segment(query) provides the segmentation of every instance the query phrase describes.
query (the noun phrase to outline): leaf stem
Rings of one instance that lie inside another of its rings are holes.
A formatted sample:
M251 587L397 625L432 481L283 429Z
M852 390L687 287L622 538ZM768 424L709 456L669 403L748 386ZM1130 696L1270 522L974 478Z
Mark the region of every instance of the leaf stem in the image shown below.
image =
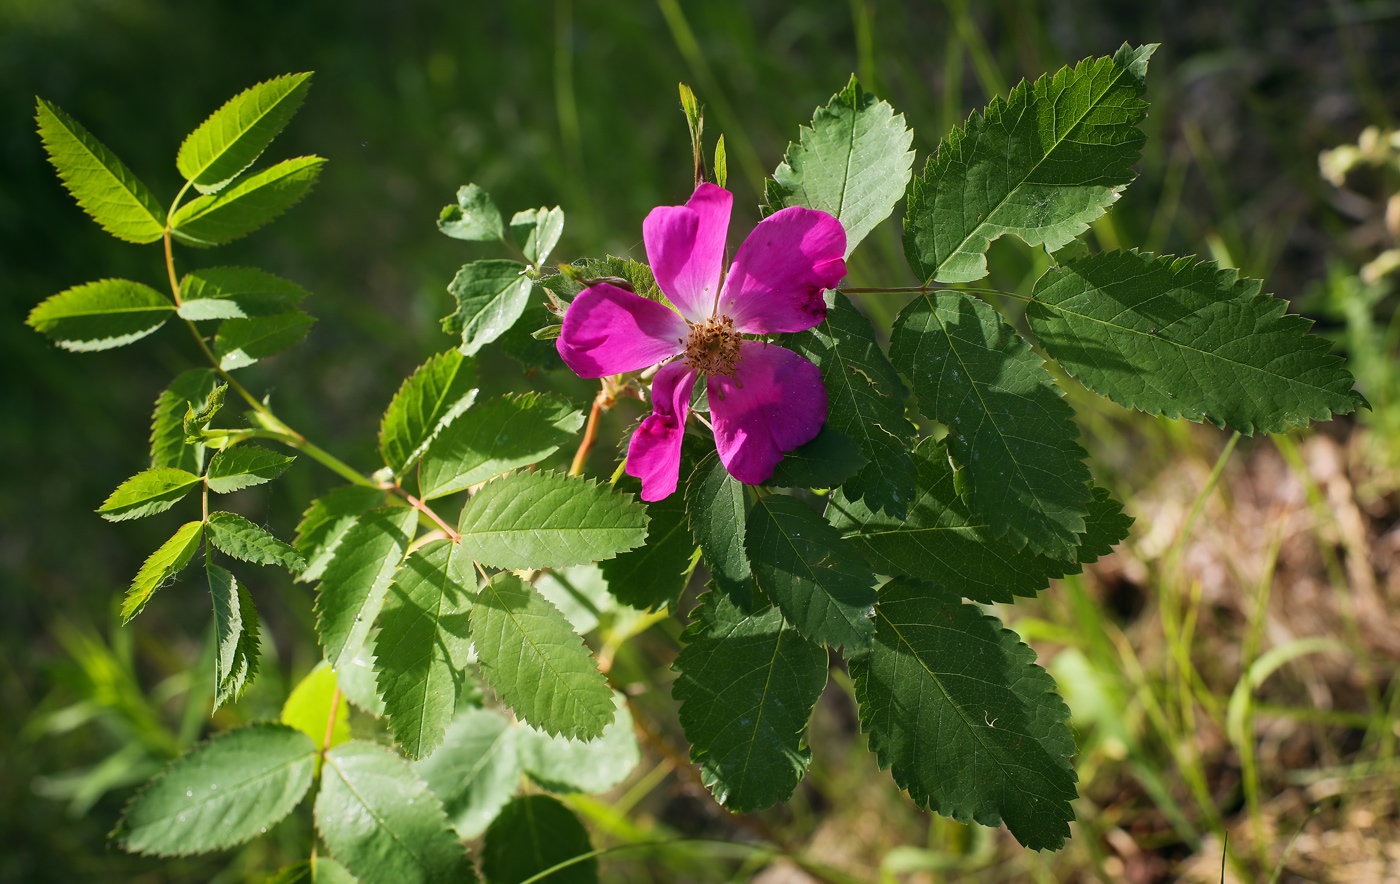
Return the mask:
M437 527L444 532L453 543L460 541L461 534L456 531L423 501L417 498L398 485L386 485L386 489L394 491L402 496L413 507L430 518Z
M337 683L330 705L327 725L321 751L323 755L330 748L338 706L342 694L341 690Z
M605 388L595 396L586 426L584 436L573 459L568 475L574 477L582 475L587 456L596 438L598 422L603 409L612 404L613 399Z

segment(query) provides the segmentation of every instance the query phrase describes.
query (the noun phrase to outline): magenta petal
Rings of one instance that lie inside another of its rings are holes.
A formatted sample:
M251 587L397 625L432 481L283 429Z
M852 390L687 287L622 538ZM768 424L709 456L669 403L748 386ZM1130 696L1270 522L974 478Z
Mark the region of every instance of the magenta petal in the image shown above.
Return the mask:
M562 360L580 377L591 378L622 373L648 367L683 352L685 341L689 333L685 320L664 305L602 282L586 289L568 306L556 345Z
M626 466L626 473L642 480L642 500L651 501L661 500L674 492L677 486L685 421L688 417L690 400L697 373L680 362L671 362L657 372L652 387L653 413L641 422L630 441Z
M661 290L688 320L699 323L711 316L722 270L723 256L733 197L731 192L705 182L699 186L685 206L664 206L653 209L643 223L644 241L652 271Z
M791 206L764 219L739 248L721 294L718 314L730 316L740 332L755 334L795 332L811 328L824 320L826 311L822 290L835 287L845 276L846 233L839 221L828 213Z
M804 357L779 346L747 341L742 344L741 362L734 377L710 376L707 389L719 457L729 472L745 484L761 484L769 479L783 454L815 438L827 416L827 393L818 368Z

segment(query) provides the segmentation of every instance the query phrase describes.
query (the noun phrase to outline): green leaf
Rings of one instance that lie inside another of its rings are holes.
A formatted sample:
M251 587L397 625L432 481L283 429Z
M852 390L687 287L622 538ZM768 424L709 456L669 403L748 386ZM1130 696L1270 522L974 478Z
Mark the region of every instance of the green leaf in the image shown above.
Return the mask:
M376 718L382 718L385 714L385 705L383 699L378 695L375 650L375 639L372 634L353 655L336 670L336 679L346 699Z
M1076 778L1069 760L1076 748L1067 723L1069 712L1048 673L1035 664L1035 652L975 605L962 603L957 592L897 579L884 587L876 610L877 636L872 652L850 660L863 727L882 768L891 768L896 783L920 805L961 822L975 821L986 826L1006 825L1021 844L1032 849L1059 849L1069 833Z
M456 349L433 356L403 383L384 414L379 433L379 446L385 462L397 475L402 475L408 466L414 463L436 436L475 401L477 369L475 361L465 357Z
M560 612L529 586L508 572L497 573L480 591L471 615L471 629L480 663L494 690L522 719L548 733L583 739L597 738L614 716L611 691L588 650Z
M717 140L714 150L713 161L714 179L716 184L722 188L726 187L727 179L727 154L722 133Z
M385 507L364 513L344 535L336 555L325 569L316 597L317 629L326 658L334 668L339 668L350 660L364 644L372 625L382 606L389 584L411 538L416 524L416 510L408 507Z
M267 884L358 884L357 880L340 864L326 858L317 858L291 864L283 867L273 878L268 879Z
M451 824L460 836L467 839L474 838L484 830L519 788L521 771L517 740L523 729L513 726L499 713L477 708L468 708L459 713L447 731L441 748L431 756L414 764L415 771L441 800Z
M384 747L360 741L350 741L326 752L321 789L315 801L315 823L332 856L366 884L468 884L477 880L472 864L449 826L441 804L403 760Z
M905 253L914 272L922 281L971 282L987 274L985 254L992 240L1008 233L1052 253L1079 235L1112 204L1131 181L1145 135L1136 127L1148 110L1144 99L1146 66L1156 44L1134 48L1125 45L1111 58L1087 59L1076 66L1016 87L1005 101L996 97L981 115L972 114L965 127L952 130L910 188L904 223Z
M198 548L203 535L203 522L193 521L181 526L172 537L148 557L139 570L125 596L121 611L123 626L142 610L151 597L162 585L186 566Z
M183 319L196 320L250 318L282 314L297 306L309 294L301 286L255 269L239 267L206 268L187 274L180 282L181 298L178 313Z
M175 309L169 299L148 286L127 280L106 279L72 288L50 297L32 309L26 320L27 324L51 338L58 346L71 351L98 351L125 345L145 337L163 325Z
M602 563L600 567L611 594L622 603L641 610L655 610L676 605L694 569L691 563L696 544L687 526L687 511L683 495L673 494L666 498L646 505L649 521L645 544ZM617 483L619 489L631 492L640 492L640 482L630 477L625 481ZM689 472L693 461L682 464L682 472Z
M297 527L293 545L308 561L307 568L296 577L298 581L318 580L336 552L344 535L355 523L359 515L386 504L386 492L376 488L358 485L346 485L335 489L313 502L304 513Z
M442 430L423 454L419 475L420 493L425 501L464 490L513 469L539 462L574 440L583 422L583 415L563 399L546 394L530 392L491 400L466 413Z
M245 588L226 570L208 561L206 568L213 606L216 644L215 655L215 692L214 711L239 697L257 673L260 649L259 634L259 620L253 603Z
M963 293L944 290L920 296L903 309L895 322L890 350L893 363L910 378L922 412L948 426L948 448L959 467L958 488L973 512L986 519L996 537L1006 536L1014 547L1025 547L1070 561L1083 531L1091 480L1071 406L1027 341L988 304Z
M301 310L293 310L276 315L242 319L228 319L220 325L215 341L215 350L220 362L220 368L227 371L243 368L296 344L304 337L315 319Z
M137 243L150 243L162 238L165 225L165 210L151 192L115 155L78 123L55 105L40 98L36 100L38 129L49 157L67 188L84 210L106 230L118 238Z
M645 507L635 502L632 495L614 492L609 486L543 471L531 473L516 473L483 485L463 506L459 526L463 551L472 559L494 568L559 568L611 558L644 542L648 523Z
M717 800L735 812L755 811L789 799L813 757L805 739L808 721L827 680L828 653L805 639L771 606L749 616L716 592L703 595L682 638L684 646L673 667L680 673L673 686L673 697L681 702L680 721L704 781Z
M519 212L514 215L510 224L512 236L525 255L529 263L536 265L544 262L557 244L564 228L565 216L561 207L550 209L543 207Z
M640 751L632 719L625 697L614 692L613 699L617 711L614 721L605 728L600 738L585 742L560 736L549 736L529 727L520 729L517 736L520 762L526 772L544 788L561 793L600 793L608 791L626 779L640 762Z
M789 337L794 349L819 367L828 395L827 426L852 438L870 463L843 485L848 494L902 518L913 495L914 470L908 455L916 430L905 416L906 388L880 347L871 324L844 295L827 292L827 317L818 327Z
M783 455L767 485L774 487L832 488L840 485L863 468L869 462L854 441L846 435L824 424L817 436L803 445Z
M744 486L731 476L715 452L702 459L690 478L686 491L686 505L691 531L710 570L713 584L738 607L746 611L751 609L753 602L752 574L743 543L747 521L748 502Z
M618 610L618 604L608 591L608 586L599 563L591 563L557 570L545 571L534 583L535 589L548 601L560 610L577 633L583 635L596 628L602 615Z
M311 784L315 765L315 745L305 734L280 724L260 723L217 735L170 764L131 800L111 837L128 852L165 856L186 855L230 847L251 839L281 820L297 805Z
M458 302L456 311L442 320L443 331L449 334L460 334L462 339L461 352L469 356L501 336L517 322L527 306L532 285L530 278L524 275L525 266L515 261L503 260L483 260L464 265L449 285L448 290Z
M1246 434L1283 432L1286 428L1351 412L1364 404L1341 357L1330 354L1328 340L1308 333L1311 321L1286 311L1288 302L1261 294L1262 283L1210 262L1130 251L1096 254L1051 270L1037 282L1026 316L1046 351L1086 386L1120 404L1152 414L1229 426Z
M281 76L258 84L242 92L227 102L185 139L177 155L176 163L179 172L203 194L216 193L254 162L298 110L309 88L312 74L308 72Z
M890 215L909 183L915 151L909 150L913 135L902 114L896 115L889 104L864 91L853 75L847 86L814 114L811 127L800 128L800 143L789 145L783 161L765 187L765 214L794 205L829 213L842 222L847 234L846 258L871 230Z
M152 468L177 468L197 473L203 470L205 445L200 444L192 445L185 442L183 420L186 413L191 410L198 412L204 409L217 383L216 374L210 369L192 369L179 374L158 398L153 412L150 437Z
M106 520L116 522L150 515L168 510L200 482L200 477L180 469L170 468L159 468L145 471L123 482L107 499L97 511Z
M1086 517L1086 530L1076 556L1076 561L1081 564L1095 563L1100 557L1110 555L1116 545L1126 539L1135 518L1123 513L1123 504L1113 499L1106 488L1095 486Z
M469 660L471 637L469 618L476 582L469 559L456 554L456 545L446 539L428 543L411 553L395 576L381 612L381 630L376 641L378 692L383 698L393 735L410 759L424 758L440 745L453 715Z
M785 618L810 640L853 651L869 646L874 630L870 611L876 600L873 574L857 552L823 517L796 498L774 494L761 498L750 511L745 536L745 546L757 586L777 605Z
M338 686L337 674L323 659L294 687L283 706L279 717L281 722L305 733L321 748L329 748L350 740L348 705L336 702L334 696ZM333 703L335 707L335 721L331 728L329 745L324 745Z
M211 460L207 476L209 489L217 493L228 493L272 481L283 473L296 458L292 456L284 456L251 443L242 443L219 451Z
M224 244L240 238L268 223L301 200L311 189L325 160L313 155L284 161L219 192L201 196L179 208L171 219L172 235L182 243L197 247L206 247Z
M591 852L593 848L587 831L572 811L556 799L545 795L521 796L508 804L486 832L482 850L482 873L489 884L519 884L561 863ZM598 884L598 858L590 857L567 866L539 880L543 884Z
M209 540L213 546L232 557L244 561L259 564L279 565L295 572L306 567L306 561L300 553L265 530L239 515L226 512L213 512L207 518Z
M185 413L182 422L186 442L190 444L200 444L201 434L212 420L223 407L228 388L228 384L219 384L212 390L201 408L195 410L193 402Z
M470 241L504 240L504 227L500 212L485 190L474 184L468 184L459 189L457 195L457 205L444 207L437 222L442 233L454 238Z
M537 339L532 335L543 327L559 324L559 319L551 313L542 302L529 303L516 323L499 338L501 352L522 365L529 374L535 371L556 371L566 368L553 342Z

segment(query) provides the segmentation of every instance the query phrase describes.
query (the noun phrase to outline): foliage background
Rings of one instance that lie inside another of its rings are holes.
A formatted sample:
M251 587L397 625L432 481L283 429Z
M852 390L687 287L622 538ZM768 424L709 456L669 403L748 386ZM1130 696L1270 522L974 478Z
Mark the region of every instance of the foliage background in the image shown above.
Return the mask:
M74 206L45 160L31 120L35 93L56 102L107 143L164 199L178 188L173 154L183 136L237 90L284 71L317 71L308 101L269 159L316 153L331 160L316 191L283 222L222 251L216 261L260 266L308 287L319 322L304 345L249 371L244 383L273 393L281 415L351 463L371 464L378 416L402 378L428 355L448 346L435 321L448 310L447 282L463 260L492 255L438 235L432 221L462 182L477 181L508 211L560 202L570 218L557 258L624 252L641 258L640 220L653 205L682 202L691 187L689 150L673 84L688 81L708 105L708 131L726 133L738 231L757 220L758 187L802 122L854 73L907 116L922 156L951 125L1017 81L1129 42L1162 42L1149 75L1148 139L1140 176L1097 236L1169 252L1225 255L1283 297L1297 298L1325 275L1328 261L1359 261L1347 206L1317 177L1316 154L1400 113L1400 17L1395 4L1250 0L1124 4L1102 0L900 3L889 0L609 3L584 0L496 4L422 2L178 3L153 0L0 0L0 463L0 746L0 881L207 880L209 864L164 864L108 852L103 838L129 790L116 789L78 819L43 793L65 769L96 763L125 741L142 738L134 716L46 735L41 715L91 694L92 677L74 664L72 634L111 635L114 609L129 576L174 523L155 519L112 527L91 513L109 491L143 464L150 405L173 374L197 360L179 330L164 329L143 346L96 354L65 354L21 323L35 302L74 284L114 275L160 284L159 247L116 244ZM143 690L196 663L208 610L172 592L123 636ZM276 649L261 677L274 714L282 680L307 670L316 656L307 589L279 577L254 586ZM305 462L274 487L241 500L244 514L288 537L301 505L330 485L330 475ZM912 282L889 224L856 255L853 284ZM1121 497L1152 480L1112 436L1101 436L1094 453L1118 478ZM1016 287L1030 262L1014 244L1000 243L1001 286ZM481 374L498 391L532 384L506 362ZM587 405L589 385L554 375L544 382ZM636 416L626 405L609 415L608 440ZM593 455L592 472L610 470L607 444ZM178 705L149 707L178 723ZM185 251L186 266L209 260Z

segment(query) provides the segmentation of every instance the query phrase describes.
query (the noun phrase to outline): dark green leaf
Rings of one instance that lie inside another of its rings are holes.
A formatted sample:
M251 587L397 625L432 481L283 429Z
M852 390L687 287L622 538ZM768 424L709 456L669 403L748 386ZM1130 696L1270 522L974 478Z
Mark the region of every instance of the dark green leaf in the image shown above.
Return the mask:
M358 485L346 485L335 489L313 502L305 512L297 527L293 545L308 561L307 568L296 577L300 581L318 580L334 555L341 540L360 515L386 503L386 492L376 488Z
M744 486L731 476L716 454L712 453L702 460L691 476L686 491L686 504L691 531L711 572L713 584L741 609L750 611L753 601L752 576L748 559L743 547L748 507Z
M891 768L896 783L920 805L961 822L975 821L988 826L1006 825L1021 844L1032 849L1059 849L1069 833L1076 778L1070 763L1076 745L1066 723L1070 712L1056 693L1053 679L1035 663L1035 652L975 605L962 603L956 592L896 579L882 588L876 612L877 636L873 651L851 660L862 724L882 768Z
M172 232L176 239L188 245L202 247L224 244L242 237L266 224L301 200L313 185L325 160L313 155L284 161L219 192L201 196L178 209L171 220Z
M215 692L214 711L238 698L257 673L260 649L258 617L253 603L246 590L230 572L209 562L206 568L213 606L216 644L215 653Z
M344 867L332 860L325 858L318 858L284 866L273 878L267 880L267 884L358 884L357 880Z
M371 627L381 608L388 586L410 540L416 523L416 510L406 507L385 507L364 513L345 534L334 557L324 571L316 597L317 629L327 660L337 669L350 660L365 643Z
M460 334L462 338L461 352L470 356L502 335L518 321L527 306L532 285L530 278L524 275L525 266L510 260L483 260L464 265L449 285L448 290L456 299L457 310L442 320L443 331L449 334Z
M1079 235L1114 202L1132 180L1144 135L1136 127L1146 114L1148 104L1142 100L1147 63L1156 45L1131 48L1125 44L1112 58L1089 59L1031 83L1021 82L1005 101L995 97L982 115L972 114L965 127L952 130L911 186L904 223L905 254L915 274L923 281L970 282L987 274L985 254L991 241L1008 233L1053 252Z
M305 568L306 562L303 556L292 547L274 537L269 532L238 515L226 512L213 512L207 518L209 540L216 548L237 559L258 564L278 565L294 571Z
M520 729L517 736L521 766L538 783L549 790L562 793L601 793L609 790L626 779L640 761L640 751L631 715L624 697L615 693L616 719L605 728L601 737L586 742L559 736L552 737L528 727Z
M477 708L468 708L459 713L447 731L441 748L431 756L414 764L414 769L443 803L449 820L460 836L470 839L480 835L520 787L521 768L517 748L517 736L523 730L508 722L501 714Z
M258 84L242 92L227 102L184 140L178 153L176 163L180 173L203 194L217 192L256 160L297 111L310 87L311 72L285 75Z
M852 651L868 647L874 630L870 611L876 600L873 574L857 552L823 517L798 499L776 494L761 498L750 511L745 536L745 547L757 586L777 605L785 618L810 640Z
M1352 411L1364 403L1341 357L1329 354L1330 343L1308 332L1311 321L1286 311L1288 302L1261 294L1261 282L1208 262L1131 251L1096 254L1050 270L1036 284L1026 318L1047 352L1090 389L1122 405L1152 414L1229 426L1249 436L1257 431L1273 433Z
M121 279L105 279L72 288L48 298L33 309L26 320L27 324L51 338L58 346L73 351L92 351L109 349L134 342L157 330L174 312L174 306L168 298L146 285Z
M444 207L437 222L440 230L450 237L470 241L490 241L504 238L504 227L500 212L485 190L474 184L469 184L460 188L457 194L457 205Z
M82 208L106 230L121 239L138 243L150 243L162 238L165 225L165 211L147 187L109 150L78 123L55 105L40 98L37 102L38 130L50 159L67 188Z
M403 760L384 747L360 741L351 741L327 751L320 790L315 802L315 823L332 856L365 884L470 884L477 880L471 862L449 826L440 803Z
M682 495L672 494L668 498L645 505L649 521L645 544L602 563L601 570L611 594L622 603L641 610L653 610L675 605L684 589L693 570L691 562L696 544L687 527L686 503ZM630 477L615 487L634 493L640 491L640 482ZM682 463L683 473L688 472L692 462Z
M472 404L476 397L476 363L455 349L434 356L403 383L384 414L379 433L379 445L386 464L399 476L415 462L437 435Z
M702 777L717 799L735 812L755 811L789 799L812 758L805 739L808 721L827 680L827 652L802 637L772 606L748 616L722 596L713 592L703 595L683 636L684 646L673 667L680 673L673 686L673 696L681 702L680 721L691 746L691 758L700 765Z
M468 412L441 431L424 452L419 474L420 493L425 501L464 490L513 469L539 462L573 440L583 422L583 415L563 399L546 394L532 392L490 400Z
M191 445L185 442L183 419L188 410L201 411L208 403L209 397L216 385L216 376L211 369L195 369L182 372L158 398L153 412L150 438L152 467L159 468L164 467L177 468L196 473L203 472L204 448L203 444Z
M481 589L471 613L471 629L480 663L492 687L520 718L549 733L584 739L597 738L614 716L612 695L591 654L560 612L529 586L509 572L498 573Z
M817 436L812 440L785 454L776 467L772 476L766 484L775 487L832 488L839 486L865 466L869 461L850 437L824 424Z
M186 275L181 281L181 303L177 311L182 318L192 320L251 318L285 313L301 302L308 294L301 286L255 269L239 267L219 267L199 270Z
M532 335L542 327L559 324L559 319L548 311L542 302L529 303L516 323L499 338L501 351L524 367L527 372L541 371L556 371L566 367L559 356L554 342L536 339Z
M1006 536L1015 548L1026 546L1055 557L1072 561L1091 494L1090 477L1071 406L1027 341L988 304L963 293L944 290L920 296L901 311L892 333L891 356L895 365L911 379L922 412L948 426L948 450L959 465L958 488L973 512L985 519L996 536Z
M210 490L219 493L228 493L272 481L283 473L296 457L281 455L251 443L242 443L227 448L214 455L210 462L207 479Z
M292 310L285 313L255 318L226 320L220 325L215 341L215 351L220 361L220 368L227 371L243 368L296 344L305 336L315 319L301 310Z
M522 796L508 804L486 832L482 853L482 872L488 884L519 884L559 864L592 851L592 845L587 831L570 810L556 799L543 795ZM539 880L544 884L598 884L598 865L596 857L590 857L567 866Z
M129 852L167 856L192 854L230 847L251 839L281 820L298 804L313 780L316 746L304 733L280 724L260 723L215 736L172 763L132 799L111 838Z
M557 244L564 228L565 218L563 210L557 206L551 210L544 207L519 212L514 215L510 224L512 236L530 263L537 265L544 262Z
M846 258L874 227L888 217L904 194L915 155L909 148L914 134L906 127L903 115L896 115L890 105L865 92L853 76L847 86L814 114L811 126L800 129L800 143L789 145L783 161L766 185L766 213L790 206L800 206L829 213L840 220L847 234Z
M187 495L202 479L198 476L176 468L159 468L145 471L123 482L108 498L97 511L104 519L116 522L146 516L165 511Z
M122 604L121 615L123 624L127 623L142 610L151 597L162 585L186 566L198 548L203 534L203 522L193 521L182 525L174 535L146 559L127 592Z
M1093 490L1093 498L1089 504L1086 520L1086 530L1075 560L1081 564L1088 564L1112 553L1113 547L1127 538L1134 518L1123 513L1123 504L1113 499L1108 489L1096 486Z

